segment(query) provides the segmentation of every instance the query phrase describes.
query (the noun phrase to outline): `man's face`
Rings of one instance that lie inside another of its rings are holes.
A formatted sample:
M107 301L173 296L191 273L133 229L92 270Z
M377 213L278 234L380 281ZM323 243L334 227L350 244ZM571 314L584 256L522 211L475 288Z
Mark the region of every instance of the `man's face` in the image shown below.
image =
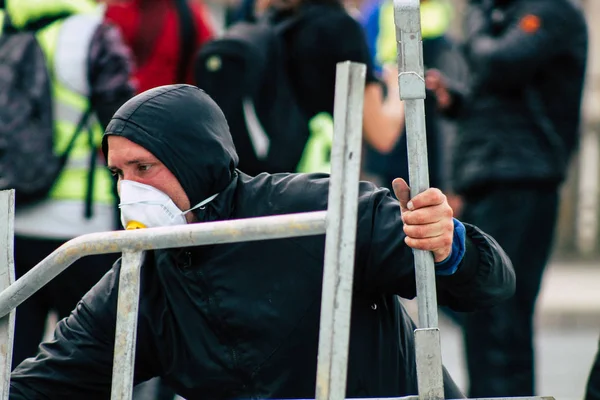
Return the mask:
M169 196L178 208L184 211L190 209L190 202L185 192L179 182L169 169L152 154L147 150L139 145L123 137L111 135L107 138L108 142L108 168L113 174L118 177L119 183L118 188L120 191L120 180L127 180L133 181L154 187ZM186 218L190 223L193 218L193 213L187 213Z

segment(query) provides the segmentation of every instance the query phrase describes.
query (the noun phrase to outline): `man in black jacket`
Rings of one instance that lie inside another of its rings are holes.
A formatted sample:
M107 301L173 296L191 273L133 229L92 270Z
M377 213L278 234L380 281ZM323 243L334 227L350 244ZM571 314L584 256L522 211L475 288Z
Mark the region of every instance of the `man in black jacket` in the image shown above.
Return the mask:
M467 92L453 88L436 72L429 73L427 80L428 88L436 92L439 106L458 117L459 131L453 160L453 187L465 200L463 220L475 224L496 238L513 262L517 278L517 289L514 298L493 309L467 315L465 328L471 397L525 396L534 394L533 313L543 273L550 251L557 215L560 185L566 174L569 160L577 144L582 93L587 53L587 28L581 9L570 0L481 0L471 2L466 22L467 31L464 52L472 73L472 79Z
M142 276L135 371L136 383L158 376L187 399L263 398L310 398L314 397L325 236L318 236L150 251L145 254ZM487 308L511 296L514 290L514 274L508 258L493 239L475 227L455 220L442 192L432 188L408 201L409 189L405 182L397 179L394 186L400 203L385 190L366 183L360 185L347 396L351 397L398 396L417 393L412 322L395 296L413 298L416 293L412 248L432 251L436 262L438 301L459 311ZM214 102L200 89L185 84L156 88L135 97L118 110L106 130L103 146L110 168L119 179L122 225L163 226L322 210L327 208L329 176L322 174L261 174L253 178L236 169L237 157L224 115ZM107 398L110 388L120 262L114 268L84 297L70 317L58 323L53 341L43 344L36 358L24 361L12 374L10 399L50 398ZM446 397L462 397L450 378L445 376Z

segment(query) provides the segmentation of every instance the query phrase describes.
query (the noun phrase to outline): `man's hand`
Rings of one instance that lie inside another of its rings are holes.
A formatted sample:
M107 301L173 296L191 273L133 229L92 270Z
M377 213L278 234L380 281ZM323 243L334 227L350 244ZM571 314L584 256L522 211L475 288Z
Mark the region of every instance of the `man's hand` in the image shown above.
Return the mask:
M403 179L398 178L393 181L393 189L400 203L402 220L404 224L404 231L407 236L404 240L409 247L433 252L435 262L442 262L451 254L454 232L453 212L445 196L439 189L431 188L410 199L410 188Z
M444 110L448 108L452 105L453 100L451 95L448 90L446 82L444 77L440 71L435 69L428 69L425 75L425 80L426 88L434 93L436 97L438 106L440 109Z

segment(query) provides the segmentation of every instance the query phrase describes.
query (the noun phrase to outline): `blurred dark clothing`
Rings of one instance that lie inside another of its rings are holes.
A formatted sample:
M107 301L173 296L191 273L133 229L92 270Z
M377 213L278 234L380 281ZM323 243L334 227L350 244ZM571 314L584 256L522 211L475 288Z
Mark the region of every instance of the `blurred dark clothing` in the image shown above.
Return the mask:
M600 400L600 349L597 354L589 376L584 400Z
M483 1L471 4L466 20L466 39L464 51L472 76L468 90L454 90L458 101L454 110L459 119L460 132L456 146L453 170L453 185L457 192L463 193L488 182L540 181L558 184L564 179L569 159L578 143L581 102L587 55L587 30L582 11L570 0L515 0L502 2L496 7L493 1Z
M455 101L449 114L457 117L458 131L453 153L452 186L465 200L462 220L479 226L494 237L510 256L517 275L517 291L515 297L491 310L467 315L464 324L471 397L531 396L535 394L535 380L533 336L533 317L541 280L550 251L556 222L560 183L564 180L570 159L578 144L581 103L587 56L587 27L582 11L572 0L520 0L504 1L482 0L470 4L466 20L464 52L472 76L467 88L451 87Z
M113 23L121 30L125 41L133 50L137 65L134 75L138 93L159 86L176 83L193 83L193 56L201 45L213 37L213 32L208 11L202 3L187 1L187 5L193 32L192 42L189 49L183 50L187 45L182 45L181 25L182 21L177 10L177 2L182 0L132 0L125 2L108 4L106 12L106 20ZM184 68L183 81L177 74L183 59L185 64Z
M106 254L102 255L84 257L78 260L56 278L51 281L17 308L13 355L13 368L20 364L23 360L36 354L43 337L49 312L55 311L59 320L68 317L71 312L87 291L108 271L110 267L118 258L120 254ZM33 238L16 237L15 242L16 278L18 279L64 243L63 241L49 240Z
M266 158L261 161L248 127L250 119L243 116L240 96L218 96L220 85L216 85L207 70L205 62L199 63L198 81L221 106L228 120L240 158L240 168L250 175L256 175L262 171L277 172L299 170L311 170L316 165L320 165L316 170L329 170L320 166L328 165L330 151L328 141L333 132L328 129L317 129L314 117L330 118L333 114L337 64L346 61L352 61L366 65L366 84L376 81L365 35L360 25L346 10L343 5L334 1L308 1L301 2L297 7L283 9L275 7L266 10L257 20L249 10L249 4L244 4L248 8L244 19L251 24L236 25L241 29L248 29L248 34L239 42L249 49L265 48L271 46L275 41L260 39L271 36L249 33L261 31L260 24L266 22L275 29L277 46L285 47L283 52L269 51L267 58L259 55L260 62L251 63L252 68L245 68L244 74L260 74L260 79L264 81L260 90L252 89L257 116L266 132L271 132L271 148ZM229 73L226 60L218 71L221 76L235 76L239 63L229 61ZM245 93L246 83L235 84L235 79L223 78L227 87L234 88L242 85L242 89L233 92ZM211 54L208 45L202 59L223 50L229 45L224 41L222 48ZM269 113L273 104L279 105L281 110ZM318 160L307 167L307 159ZM277 81L277 91L269 84ZM238 32L234 26L231 31L232 37ZM262 64L271 66L271 74ZM273 132L287 132L281 137ZM219 49L217 40L215 49ZM252 22L259 22L255 27Z
M446 144L447 140L442 136L448 133L441 125L441 115L438 110L435 95L428 90L425 101L425 115L430 186L445 190L449 189L449 176L447 167L449 155ZM403 132L393 150L387 154L382 154L365 145L365 167L369 173L373 173L382 179L383 185L391 190L391 182L398 177L404 178L409 184L407 144L406 132ZM425 67L439 69L445 74L457 79L465 73L464 61L458 52L457 48L447 36L423 39L423 57Z
M464 325L470 388L469 396L473 398L511 396L532 396L535 392L533 314L544 270L550 254L558 210L558 191L553 187L543 188L514 184L494 184L478 193L472 192L464 198L465 206L461 219L477 225L496 239L509 256L515 268L517 283L515 295L500 305L487 310L464 314L460 316Z
M304 19L284 34L289 60L289 72L292 79L292 85L295 91L301 108L311 117L321 112L333 113L336 67L337 63L345 61L353 61L367 65L366 83L376 82L373 66L363 30L359 23L347 13L342 4L306 1L302 7L310 7L313 17ZM286 18L290 12L280 12L274 20ZM319 13L313 10L320 8Z
M336 63L349 60L367 65L366 83L377 82L373 62L363 30L359 23L349 14L342 4L335 1L303 0L300 11L317 8L321 10L317 17L305 19L286 35L287 50L290 55L290 70L293 77L298 76L298 80L293 82L304 106L311 116L323 112L328 112L332 114L335 83ZM241 21L256 22L257 17L254 11L256 0L242 0L237 8L231 12L230 23ZM281 11L275 15L275 22L291 16L292 11ZM315 94L316 98L311 98L311 94Z

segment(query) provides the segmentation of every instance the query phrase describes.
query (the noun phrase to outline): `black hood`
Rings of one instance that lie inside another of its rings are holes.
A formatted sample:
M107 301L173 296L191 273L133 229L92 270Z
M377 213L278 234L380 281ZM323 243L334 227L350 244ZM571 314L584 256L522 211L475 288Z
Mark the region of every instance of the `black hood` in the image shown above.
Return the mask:
M192 206L214 194L223 191L231 181L238 162L238 158L225 116L215 102L203 91L195 86L178 84L158 87L139 94L119 108L108 125L103 138L102 147L104 154L108 158L107 136L112 135L121 136L145 148L155 156L171 171L181 184L189 199Z

